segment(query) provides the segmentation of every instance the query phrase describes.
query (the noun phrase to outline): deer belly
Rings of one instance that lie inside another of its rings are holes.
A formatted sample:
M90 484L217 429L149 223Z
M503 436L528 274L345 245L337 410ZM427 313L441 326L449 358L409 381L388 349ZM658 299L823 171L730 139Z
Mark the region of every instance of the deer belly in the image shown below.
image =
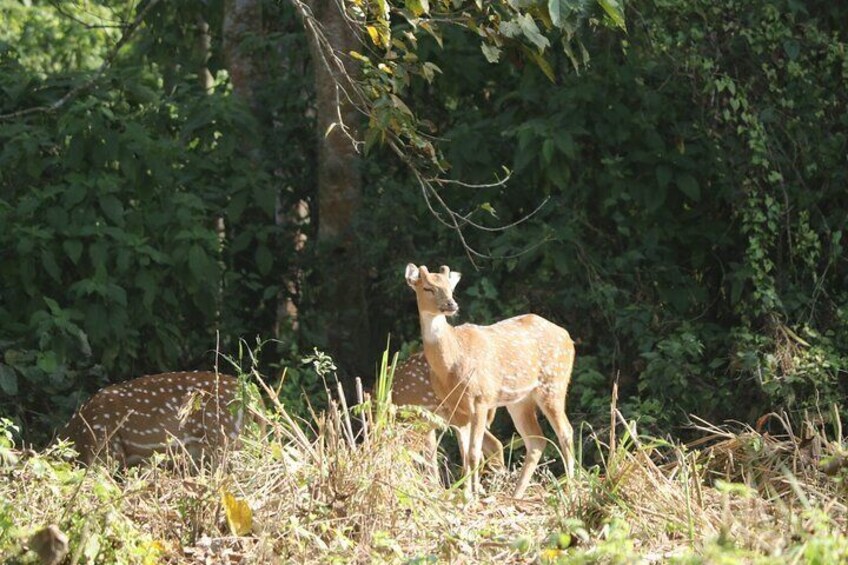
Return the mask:
M500 389L499 392L497 401L499 406L504 406L516 403L524 399L539 387L539 383L537 381L527 385L518 384L511 388L508 378Z

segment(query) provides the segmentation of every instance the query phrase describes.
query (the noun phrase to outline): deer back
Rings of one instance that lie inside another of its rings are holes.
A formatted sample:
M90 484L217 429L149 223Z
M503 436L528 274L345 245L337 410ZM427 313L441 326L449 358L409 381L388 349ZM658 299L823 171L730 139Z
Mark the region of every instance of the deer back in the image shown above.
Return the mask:
M157 452L162 452L173 446L183 445L194 456L203 450L237 438L241 428L243 411L232 412L237 390L237 379L231 376L212 372L178 372L144 376L104 388L91 397L74 415L58 437L73 440L82 461L88 464L97 456L109 453L128 465L137 463Z

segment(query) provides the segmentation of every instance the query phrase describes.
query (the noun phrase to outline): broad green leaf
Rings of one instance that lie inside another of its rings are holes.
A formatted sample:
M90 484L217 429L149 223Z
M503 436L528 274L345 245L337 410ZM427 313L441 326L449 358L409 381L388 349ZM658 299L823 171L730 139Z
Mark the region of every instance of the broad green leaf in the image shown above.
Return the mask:
M205 250L199 244L193 244L189 250L188 257L189 268L192 274L196 279L201 280L205 278L207 274L207 268L208 258Z
M365 154L368 155L373 146L379 142L381 142L383 138L383 132L380 128L374 127L370 127L365 134Z
M687 173L679 174L676 181L679 188L687 197L696 202L700 201L700 188L696 179L691 175Z
M667 187L672 178L672 171L668 166L664 165L659 165L656 169L656 175L657 181L659 186L663 188Z
M50 374L54 372L58 367L58 362L55 353L52 351L45 351L38 354L36 363L37 367L45 373Z
M390 98L392 102L392 105L403 113L409 116L413 116L412 112L406 104L397 96L393 94L389 94Z
M61 271L54 256L53 252L48 249L42 249L41 256L42 265L44 269L54 281L59 282L61 281Z
M490 63L497 63L500 57L501 51L497 46L485 43L481 43L481 49L486 59Z
M419 17L425 14L429 14L430 8L429 4L429 0L406 0L406 6L415 17Z
M82 202L86 195L87 191L86 187L81 180L75 180L68 189L64 191L63 198L65 207L69 209Z
M261 244L257 247L256 256L257 267L260 273L264 275L270 273L273 263L273 257L267 245Z
M83 244L78 240L65 240L62 245L64 250L68 257L75 266L78 262L81 256L83 248Z
M626 30L625 18L622 3L618 0L598 0L598 2L612 22L619 28Z
M654 212L663 206L666 200L667 194L667 185L661 185L657 186L649 186L644 189L648 192L645 196L645 205L648 212Z
M420 28L425 30L428 33L435 39L440 48L443 48L443 40L441 32L425 21L418 25Z
M107 245L102 241L97 241L89 246L89 255L93 265L96 270L102 270L106 268L107 252Z
M569 13L573 11L573 7L574 5L573 0L548 0L548 10L552 24L558 28L562 28L565 20Z
M542 155L545 163L550 164L553 158L555 146L553 139L545 139L542 145Z
M57 302L53 299L45 296L43 299L45 303L48 307L54 316L60 316L62 313L62 309Z
M548 40L540 31L533 17L529 14L524 14L517 17L518 23L524 36L534 44L540 51L544 51L550 45Z
M526 46L527 45L522 45L522 51L532 59L540 69L553 84L557 81L552 67L545 57L537 51Z
M9 395L16 395L18 391L18 379L14 370L7 365L0 363L0 390Z
M431 84L436 74L441 74L442 70L438 66L433 63L429 62L425 62L422 66L422 73L425 79Z
M107 194L101 196L99 200L100 206L107 218L117 225L123 225L124 221L124 210L123 205L119 199L113 195Z

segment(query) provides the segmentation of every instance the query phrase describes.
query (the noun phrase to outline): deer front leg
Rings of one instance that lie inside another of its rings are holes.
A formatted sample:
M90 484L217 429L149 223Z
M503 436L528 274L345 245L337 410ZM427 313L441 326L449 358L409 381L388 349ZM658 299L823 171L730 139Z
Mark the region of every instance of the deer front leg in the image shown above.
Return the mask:
M425 456L429 470L433 477L438 481L439 476L438 461L438 442L437 433L435 428L431 428L425 436Z
M470 468L470 446L471 426L470 421L464 425L460 426L454 426L457 433L457 441L460 452L463 474L465 478L464 489L466 496L470 498L472 494L472 487L469 474Z
M502 469L505 467L503 450L503 445L488 429L484 434L482 449L487 464L492 466L494 468Z
M480 474L483 450L482 449L484 437L487 430L488 418L488 410L483 404L476 401L470 423L471 427L470 434L470 453L469 462L471 474L472 492L482 492L480 480Z

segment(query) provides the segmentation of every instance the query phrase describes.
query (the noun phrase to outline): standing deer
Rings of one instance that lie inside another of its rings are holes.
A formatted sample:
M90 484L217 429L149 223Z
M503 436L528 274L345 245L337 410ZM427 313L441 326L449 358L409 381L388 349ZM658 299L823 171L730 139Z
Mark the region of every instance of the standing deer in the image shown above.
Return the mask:
M469 442L468 435L470 430L468 413L449 410L436 396L433 391L430 367L423 352L413 354L396 368L392 388L392 402L399 406L420 406L436 413L446 420L458 432L460 452L464 469L468 455L466 448ZM503 447L500 441L486 429L484 433L482 448L483 455L498 467L504 467ZM437 458L438 442L436 428L434 427L427 432L425 441L427 460L434 473L438 472ZM495 413L494 408L489 415L487 423L491 423Z
M91 397L75 414L59 434L60 438L72 440L82 462L89 465L98 455L108 453L115 457L124 465L132 465L142 461L154 453L167 451L168 447L184 447L195 459L205 450L218 447L237 438L242 427L243 409L231 414L230 405L235 401L238 383L235 377L213 372L177 372L144 376L104 388Z
M573 431L565 412L565 403L575 355L574 344L566 330L536 315L529 314L513 317L488 326L468 324L452 327L446 317L457 315L459 308L452 294L461 276L444 265L438 273L430 273L425 266L418 267L410 263L405 270L406 281L416 294L425 355L430 366L433 389L448 410L468 415L468 444L464 449L469 455L464 471L470 480L467 488L472 492L480 490L479 475L483 439L490 410L505 405L524 442L527 454L514 494L516 498L522 496L537 465L546 443L535 412L540 408L555 430L565 461L566 474L570 479L574 473Z

